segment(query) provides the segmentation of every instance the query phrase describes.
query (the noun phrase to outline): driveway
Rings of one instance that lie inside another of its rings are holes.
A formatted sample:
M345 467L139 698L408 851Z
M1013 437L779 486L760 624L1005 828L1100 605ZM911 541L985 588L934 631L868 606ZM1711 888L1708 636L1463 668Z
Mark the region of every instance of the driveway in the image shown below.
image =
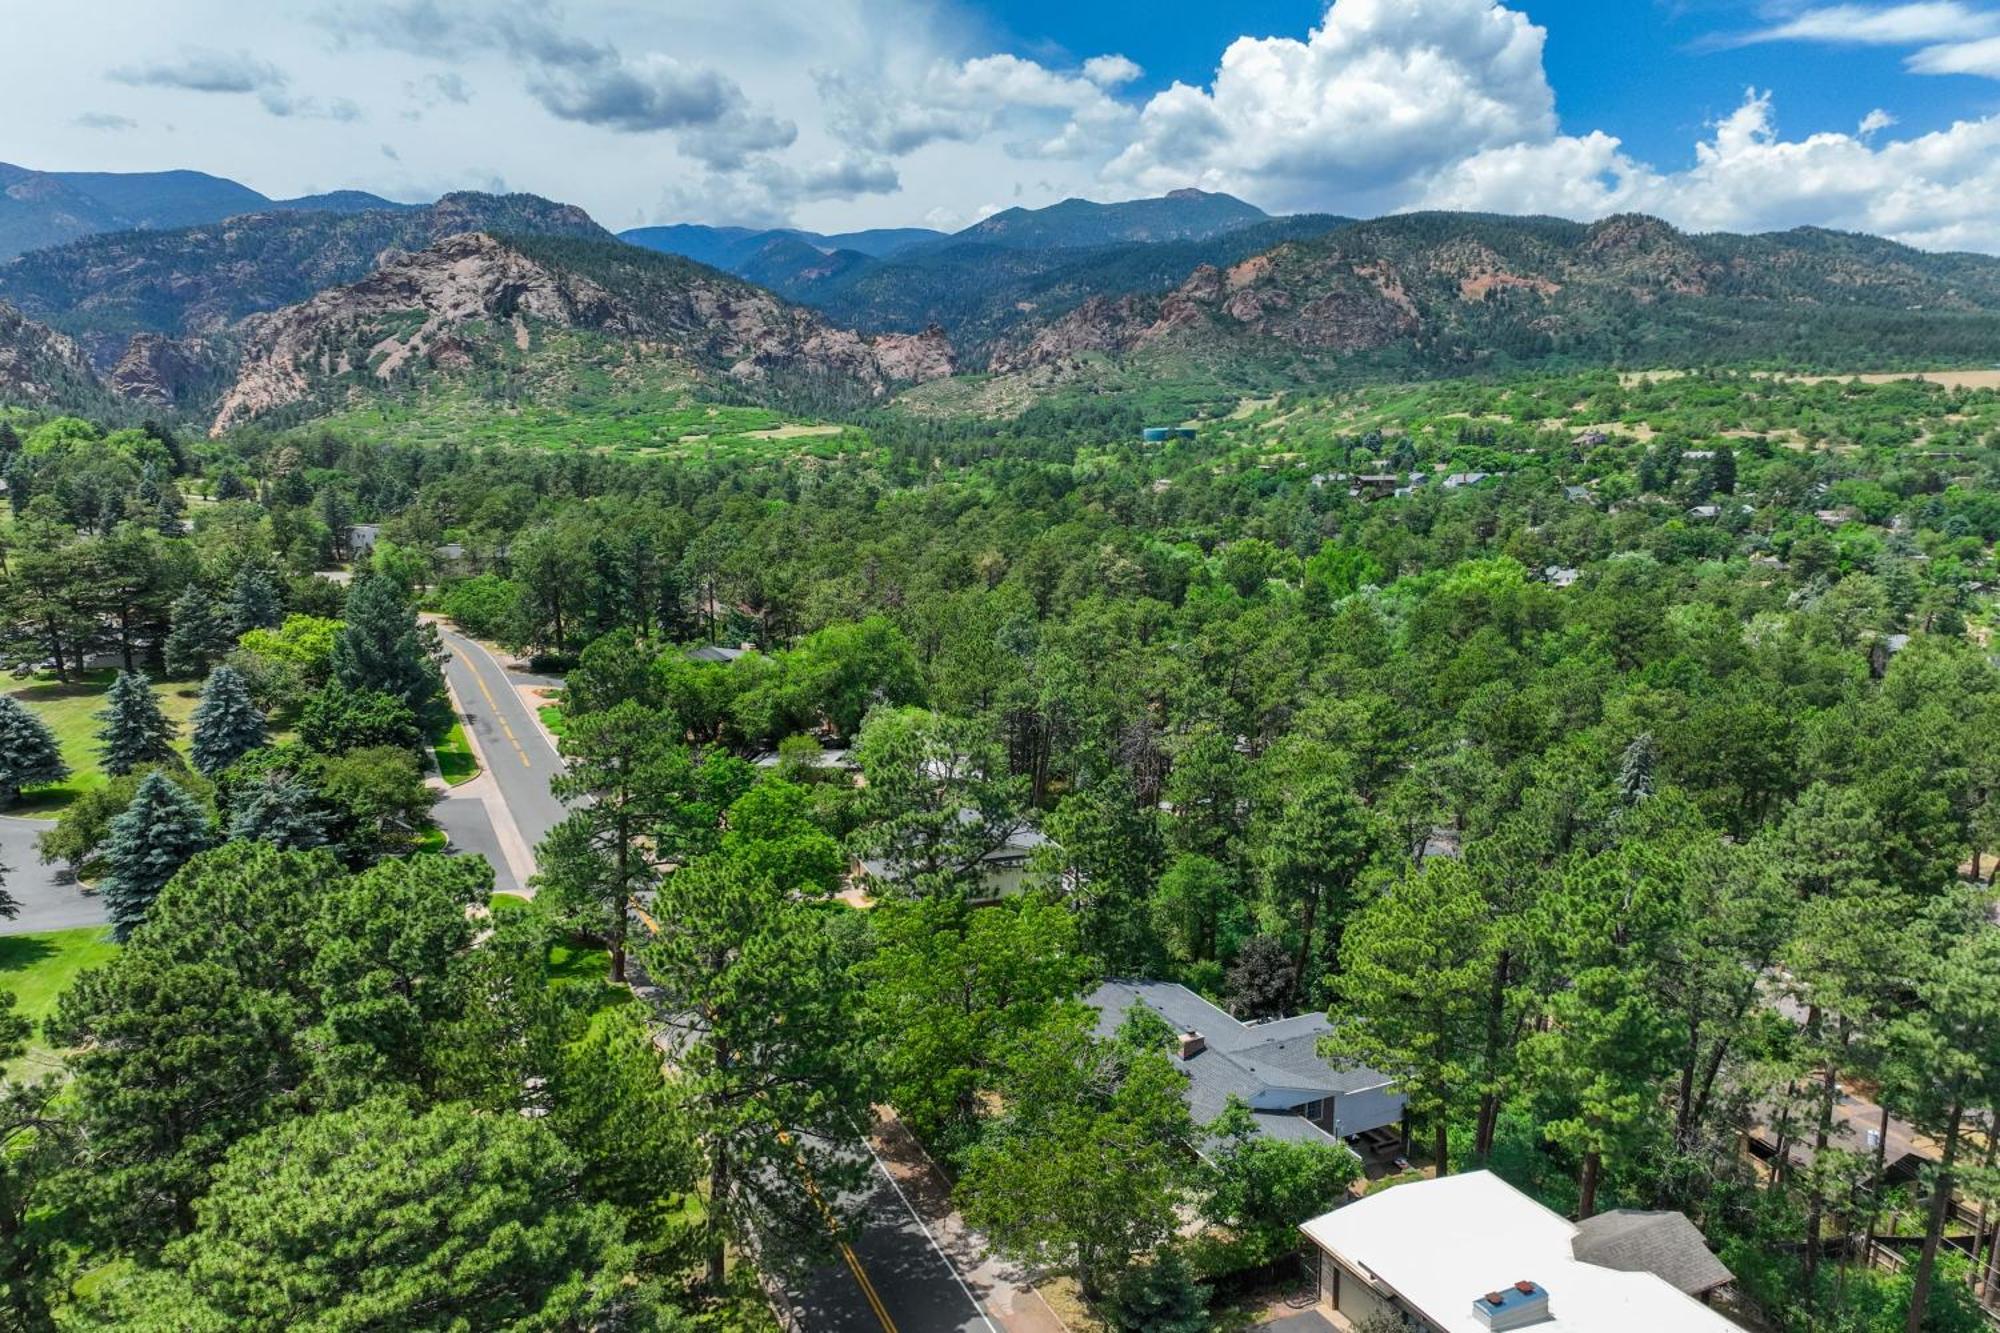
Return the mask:
M5 889L21 906L16 918L0 921L0 935L16 935L108 924L108 915L101 897L72 883L59 883L56 866L43 865L35 848L39 834L55 827L52 821L0 816L0 866L6 867Z

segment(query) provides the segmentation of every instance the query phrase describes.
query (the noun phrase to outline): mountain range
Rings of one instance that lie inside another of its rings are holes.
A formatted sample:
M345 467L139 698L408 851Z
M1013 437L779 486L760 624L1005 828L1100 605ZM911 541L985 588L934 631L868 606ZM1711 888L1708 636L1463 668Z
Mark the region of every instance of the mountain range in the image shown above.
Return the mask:
M389 396L414 401L447 394L500 408L531 402L573 411L664 389L840 411L969 371L980 375L956 401L989 411L1093 386L1202 382L1216 394L1361 376L1420 376L1534 365L1760 363L1847 369L1991 362L2000 343L2000 259L1922 252L1873 238L1808 229L1763 236L1689 235L1653 218L1624 216L1593 223L1433 212L1362 221L1328 216L1271 217L1229 196L1185 190L1159 199L1006 211L951 236L910 228L839 235L682 226L611 236L580 209L530 195L452 194L432 205L375 207L350 197L323 211L278 206L188 225L90 235L0 261L0 399L50 406L118 400L226 430L258 417L283 423ZM96 188L130 212L226 205L214 178L161 172L164 195Z
M96 172L45 172L0 162L0 260L31 250L101 233L128 230L161 230L217 221L241 214L270 211L352 212L409 207L365 192L342 191L277 201L233 180L187 170L128 173Z

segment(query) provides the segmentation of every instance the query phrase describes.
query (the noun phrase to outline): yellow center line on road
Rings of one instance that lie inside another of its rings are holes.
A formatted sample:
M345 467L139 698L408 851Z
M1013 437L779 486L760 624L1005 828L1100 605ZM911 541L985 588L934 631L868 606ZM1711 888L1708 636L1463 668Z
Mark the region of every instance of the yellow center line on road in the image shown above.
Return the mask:
M469 660L466 665L471 672L495 719L520 758L524 766L532 767L531 761L500 710L481 673Z

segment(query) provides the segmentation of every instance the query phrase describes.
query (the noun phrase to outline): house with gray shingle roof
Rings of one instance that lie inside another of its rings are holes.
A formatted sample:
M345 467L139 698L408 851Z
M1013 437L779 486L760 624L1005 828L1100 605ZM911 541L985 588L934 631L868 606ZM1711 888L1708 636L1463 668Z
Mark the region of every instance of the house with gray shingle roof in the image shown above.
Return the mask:
M1182 985L1156 981L1114 980L1099 987L1087 1000L1099 1012L1098 1034L1113 1036L1134 1004L1148 1008L1179 1033L1175 1062L1188 1077L1191 1118L1204 1127L1222 1115L1232 1095L1251 1109L1260 1132L1274 1139L1330 1145L1401 1124L1405 1100L1387 1076L1369 1068L1330 1060L1318 1053L1319 1040L1333 1030L1324 1012L1246 1024Z

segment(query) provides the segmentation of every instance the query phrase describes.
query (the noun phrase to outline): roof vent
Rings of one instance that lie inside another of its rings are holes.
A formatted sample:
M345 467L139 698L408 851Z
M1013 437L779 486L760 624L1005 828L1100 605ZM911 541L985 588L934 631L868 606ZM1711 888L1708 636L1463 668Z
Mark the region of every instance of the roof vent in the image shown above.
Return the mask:
M1529 1327L1552 1319L1548 1293L1545 1288L1531 1281L1522 1280L1505 1289L1488 1293L1474 1301L1473 1312L1484 1327L1498 1333Z
M1185 1062L1207 1049L1204 1035L1192 1030L1178 1034L1178 1057Z

